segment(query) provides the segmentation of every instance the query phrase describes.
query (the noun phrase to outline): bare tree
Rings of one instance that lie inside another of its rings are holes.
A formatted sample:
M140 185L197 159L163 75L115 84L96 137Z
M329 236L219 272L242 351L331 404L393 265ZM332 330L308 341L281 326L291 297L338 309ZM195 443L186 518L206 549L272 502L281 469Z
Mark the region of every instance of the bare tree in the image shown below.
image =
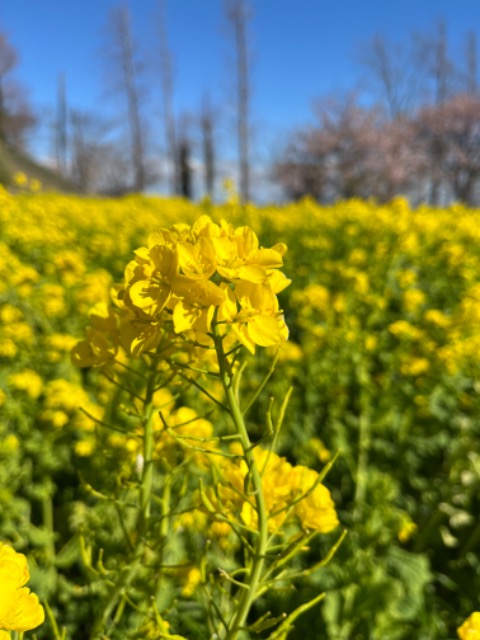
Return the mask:
M436 104L440 104L447 99L448 91L449 76L451 72L451 64L447 57L447 40L445 23L442 19L438 24L436 41L433 44L433 62L432 69L436 87L435 96L435 100Z
M291 198L309 195L322 200L358 197L374 197L381 201L387 201L397 194L414 193L425 165L422 147L415 142L414 128L411 122L404 117L385 121L378 109L366 109L359 106L352 95L342 99L333 97L319 102L316 107L317 126L306 128L296 133L288 148L286 154L275 167L275 175Z
M286 146L273 166L272 177L281 186L288 200L297 200L308 195L319 201L324 199L327 185L326 169L328 160L327 155L322 153L319 148L313 149L310 143L313 133L313 129L308 128L294 132Z
M371 41L362 45L358 57L359 62L363 66L367 73L366 83L380 102L384 105L389 117L393 119L399 116L404 116L411 113L418 104L422 96L422 87L425 79L426 69L426 62L424 54L424 46L416 36L412 35L409 42L401 45L388 42L382 35L376 35Z
M138 50L133 40L130 15L127 5L125 4L111 9L108 27L108 46L107 53L109 54L108 69L110 79L117 93L122 96L125 101L130 140L131 160L133 175L133 190L140 192L144 190L147 182L145 164L144 129L142 121L140 106L140 64L138 58Z
M176 161L178 169L178 178L177 193L182 196L188 199L192 199L193 195L193 166L192 157L193 147L192 126L194 119L190 113L184 111L179 118L176 125L177 135L177 156Z
M247 0L224 0L227 19L232 31L235 49L236 61L236 109L239 175L239 188L241 200L246 203L250 197L250 103L251 90L250 69L250 57L248 45L248 24L251 14L250 7Z
M14 69L18 62L18 56L16 51L8 41L5 34L0 34L0 139L6 140L6 128L7 112L5 92L6 76Z
M118 179L111 181L110 177L106 172L106 166L112 162L114 156L121 155L107 139L112 128L107 122L94 113L72 110L69 119L70 130L71 164L70 173L73 181L82 193L90 193L115 191L119 189ZM122 189L127 190L124 170L124 178Z
M23 86L10 77L18 62L18 56L16 51L9 42L7 37L4 33L0 33L0 140L18 147L23 147L25 143L24 137L27 131L34 126L36 121L33 115L27 99L26 91Z
M478 83L477 78L478 67L477 60L477 40L475 32L472 31L467 34L466 49L466 91L470 94L475 94L477 91L477 87Z
M178 160L180 184L179 185L179 194L188 199L192 199L192 178L191 155L191 139L185 136L182 136L179 141L178 146Z
M464 94L455 97L439 105L424 108L417 118L417 136L425 146L426 153L438 175L444 180L451 190L454 198L469 205L478 204L478 189L480 185L480 96Z
M65 173L67 166L67 116L66 93L66 88L65 75L61 74L58 78L57 85L57 115L55 123L55 151L57 170L60 173Z
M205 97L201 109L200 120L201 142L203 159L204 173L204 187L205 191L213 200L215 192L215 180L216 176L215 155L214 134L215 114L210 104L209 100Z
M180 179L179 172L177 146L177 138L173 105L173 86L172 55L168 43L166 20L166 0L158 0L158 23L160 73L162 100L162 108L165 139L169 164L170 184L171 194L179 192Z

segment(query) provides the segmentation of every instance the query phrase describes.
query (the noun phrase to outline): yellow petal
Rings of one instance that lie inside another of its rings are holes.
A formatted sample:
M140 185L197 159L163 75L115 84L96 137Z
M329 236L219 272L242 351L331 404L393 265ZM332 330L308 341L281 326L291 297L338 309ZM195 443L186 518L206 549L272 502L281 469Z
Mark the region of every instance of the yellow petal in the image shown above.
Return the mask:
M135 250L134 249L134 254L142 261L149 262L150 257L149 250L147 247L141 247Z
M139 332L138 327L131 327L135 333L135 334L130 345L130 350L132 357L137 358L143 353L157 346L159 340L161 335L158 325L144 325Z
M271 250L273 250L280 254L282 257L286 254L287 250L287 245L283 243L278 243L271 247Z
M285 276L282 272L275 270L269 274L268 279L268 283L272 289L272 291L276 294L284 290L288 286L293 282Z
M254 264L250 264L241 267L238 271L238 277L244 280L255 283L261 283L265 280L267 276L267 272L264 267Z
M224 293L225 297L223 302L220 307L219 320L225 320L228 322L232 322L238 312L236 299L235 294L228 286L224 285L222 289Z
M168 280L174 277L178 270L178 254L176 250L175 251L166 246L153 246L150 251L150 258L154 266L156 272L158 272L164 278Z
M43 623L44 619L44 612L43 607L39 604L38 597L32 593L26 587L16 590L14 607L10 611L7 616L0 620L0 625L6 630L25 631L33 629Z
M210 235L213 233L218 236L219 230L218 225L214 224L211 219L206 213L197 219L194 223L192 227L192 232L194 236L205 235Z
M17 552L10 546L6 544L0 543L0 583L8 581L13 581L16 588L24 586L28 581L30 577L27 561L25 555Z
M15 595L17 590L14 584L6 579L6 576L0 573L0 579L1 583L0 588L0 627L6 628L5 620L7 619L10 612L15 606Z
M96 359L93 353L88 341L82 340L75 345L71 352L71 360L74 365L79 368L91 367L96 363Z
M255 252L249 259L249 263L257 264L265 267L272 268L276 268L282 266L283 264L282 256L275 249L270 249L262 248Z
M235 230L235 239L237 246L239 255L244 257L248 256L258 250L258 239L256 235L252 229L247 226L243 226L245 227L240 227Z
M250 353L255 354L255 344L249 334L247 330L247 325L243 324L233 323L231 326L232 330L241 344L242 344L247 348Z
M174 333L180 333L191 330L198 318L200 310L189 305L185 306L183 302L179 301L175 306L173 313Z
M251 320L247 325L248 335L254 343L260 346L273 346L284 341L282 334L281 328L276 317L258 315Z
M212 305L217 306L223 303L225 295L221 288L211 281L205 278L190 278L179 275L174 280L172 284L174 293L180 297L182 297L191 304L207 307Z
M149 280L140 280L132 285L129 290L131 300L134 305L141 309L145 309L154 306L157 312L163 309L170 295L170 290L167 288L153 283Z

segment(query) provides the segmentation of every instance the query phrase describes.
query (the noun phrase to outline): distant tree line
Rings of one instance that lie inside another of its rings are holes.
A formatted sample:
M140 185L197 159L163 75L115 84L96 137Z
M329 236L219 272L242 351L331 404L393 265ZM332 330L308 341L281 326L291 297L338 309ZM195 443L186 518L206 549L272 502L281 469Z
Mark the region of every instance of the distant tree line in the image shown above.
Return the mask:
M408 195L414 203L422 201L437 205L453 199L473 206L480 204L480 95L463 93L452 97L437 105L426 106L410 116L403 115L387 120L379 109L361 107L354 100L322 102L316 109L317 124L301 130L294 134L274 169L274 175L282 186L288 199L297 199L308 195L322 202L355 197L373 197L380 201L387 201L397 194Z
M166 12L166 0L158 0L156 17L157 49L148 65L134 37L130 12L126 2L111 9L105 31L104 56L105 85L116 102L121 127L116 122L101 120L97 116L72 110L66 126L70 129L70 169L73 179L82 191L100 191L114 195L131 191L142 192L163 177L168 184L170 193L190 198L194 197L193 180L194 153L203 173L203 193L214 198L219 175L216 149L221 108L212 106L206 91L197 109L188 113L174 113L174 62L168 39ZM250 173L249 128L250 72L247 28L250 17L248 0L223 0L224 14L235 59L232 75L236 83L233 102L236 115L236 137L238 141L238 178L241 198L248 201L250 195L249 177ZM112 142L112 133L115 129L125 136L123 146ZM153 122L156 118L163 131L161 144L152 133L160 128ZM56 135L57 139L67 138L59 126ZM152 100L152 88L156 88L156 98ZM58 112L63 113L63 107L59 103Z
M453 199L472 205L480 204L480 94L477 81L477 44L474 32L465 35L463 60L454 63L449 54L445 24L440 22L431 36L413 34L400 46L378 35L359 49L358 60L364 73L363 83L355 92L323 98L315 102L313 122L283 136L284 144L271 163L271 180L282 188L286 199L297 199L308 195L323 202L352 197L375 198L385 202L397 194L405 194L414 202L442 204ZM192 198L196 196L194 173L204 181L199 191L214 198L226 155L220 152L219 133L225 114L225 105L212 104L207 87L196 108L186 113L175 112L175 65L168 37L165 0L158 0L155 21L157 46L148 59L135 38L129 6L124 0L110 10L103 37L103 50L99 58L104 71L105 103L111 104L111 117L104 111L81 111L68 103L68 79L59 73L57 103L52 122L52 150L58 172L72 181L81 192L114 195L145 190L163 180L170 193ZM241 200L248 201L254 192L255 174L252 165L252 59L249 39L253 0L223 0L224 15L232 56L230 70L237 159L237 183ZM24 90L14 79L18 56L5 34L0 34L0 142L25 150L36 121Z
M477 63L475 34L467 34L464 65L457 68L448 57L445 25L440 21L436 35L427 39L415 35L404 49L389 44L378 36L361 49L361 62L367 72L368 86L374 90L377 99L374 106L365 106L356 94L319 100L314 109L315 122L293 133L275 163L273 173L288 199L297 199L307 195L324 202L353 197L372 198L385 202L397 194L408 195L414 203L422 201L435 205L454 200L474 206L480 204L480 94L477 87Z
M192 198L194 154L203 173L202 193L214 198L219 177L217 145L219 121L223 116L221 107L212 105L207 87L197 108L188 113L176 113L174 109L174 63L168 40L166 13L166 0L157 0L157 12L152 18L157 36L157 51L150 51L148 58L135 38L130 9L126 0L119 0L118 4L110 9L103 36L103 47L99 57L99 65L103 67L105 100L100 111L79 110L68 102L68 78L59 72L56 107L51 121L52 155L58 172L72 181L80 192L113 195L143 191L162 180L167 183L170 193ZM250 64L248 38L249 0L223 0L224 17L234 58L231 71L236 137L238 141L238 181L242 200L250 198ZM0 34L0 140L25 151L27 135L36 123L22 91L11 79L17 62L17 53L4 34ZM112 115L106 116L105 104L110 104Z

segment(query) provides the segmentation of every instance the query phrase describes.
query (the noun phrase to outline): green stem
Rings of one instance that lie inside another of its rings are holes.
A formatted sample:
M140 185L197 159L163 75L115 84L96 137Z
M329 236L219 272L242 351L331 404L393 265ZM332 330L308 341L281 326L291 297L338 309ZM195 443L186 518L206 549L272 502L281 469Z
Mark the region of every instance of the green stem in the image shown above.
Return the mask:
M170 527L171 501L171 489L172 479L171 475L166 473L163 478L164 482L161 501L161 521L159 531L159 552L158 563L160 566L160 570L156 578L154 593L157 594L161 592L163 585L163 566L165 563L165 548L169 537Z
M365 382L366 372L362 369L360 376L360 382L361 386L360 395L359 437L359 449L356 479L356 487L354 501L355 506L353 516L354 522L359 519L365 501L367 489L368 473L369 458L371 438L370 429L370 410L369 397L365 390Z
M153 484L153 462L154 440L153 418L155 414L150 401L146 407L146 414L147 418L144 433L143 460L143 470L140 491L140 510L137 531L139 537L144 537L146 533L151 512L151 500Z
M155 388L156 371L152 371L148 383L145 397L143 400L145 421L143 443L143 469L139 497L139 509L136 530L137 535L132 559L122 572L116 585L102 611L95 621L91 635L92 640L100 638L120 599L124 597L130 584L135 578L143 562L146 546L146 539L151 510L153 479L153 460L154 440L153 419L155 414L152 402L153 393ZM124 608L120 608L117 616L115 616L114 624L118 623Z
M60 632L56 621L52 611L47 601L44 601L43 604L54 635L54 639L57 640L61 640Z
M49 489L48 495L43 498L42 503L43 528L48 532L49 536L46 549L48 561L49 564L54 565L56 553L55 548L55 536L54 521L53 504L52 493Z
M252 605L257 595L258 588L261 582L268 542L268 519L263 490L261 476L255 462L251 443L241 410L234 391L233 378L228 361L223 348L222 338L214 328L214 338L217 354L221 380L225 393L226 403L238 435L243 451L244 458L249 471L258 519L258 534L256 541L249 574L245 589L242 589L237 608L230 621L225 640L236 640L240 631L244 625Z

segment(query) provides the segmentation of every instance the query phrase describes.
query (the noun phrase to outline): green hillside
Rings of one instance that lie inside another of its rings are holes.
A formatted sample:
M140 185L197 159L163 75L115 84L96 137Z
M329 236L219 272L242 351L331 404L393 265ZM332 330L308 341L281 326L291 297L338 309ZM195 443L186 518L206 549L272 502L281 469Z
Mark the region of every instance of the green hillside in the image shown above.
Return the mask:
M42 190L74 193L76 190L73 184L68 180L59 175L53 170L39 164L22 152L7 145L0 140L0 184L13 188L15 187L14 176L18 173L23 173L27 175L29 179L37 179L42 183Z

